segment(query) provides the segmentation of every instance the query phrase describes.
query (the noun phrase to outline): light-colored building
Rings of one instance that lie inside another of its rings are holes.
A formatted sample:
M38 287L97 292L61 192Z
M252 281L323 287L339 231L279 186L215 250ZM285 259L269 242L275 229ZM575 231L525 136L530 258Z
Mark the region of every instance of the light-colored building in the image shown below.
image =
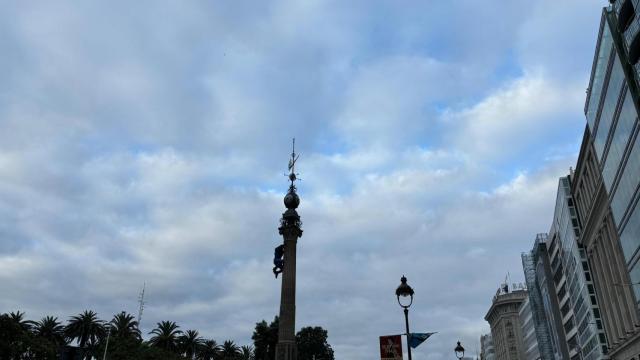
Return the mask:
M640 14L636 14L639 0L617 0L612 2L613 6L603 10L593 66L585 106L587 125L575 172L571 179L571 186L582 231L578 240L586 251L587 262L592 275L594 295L590 295L590 300L597 300L603 322L595 320L597 327L604 329L610 358L616 360L638 359L640 355L640 324L637 301L640 297L640 286L634 284L640 283L640 208L638 204L640 197L640 126L638 119L640 100L639 82L640 56Z
M533 318L535 324L539 350L542 358L546 359L559 360L569 359L569 352L566 338L563 329L562 318L549 254L548 233L541 233L537 235L531 252L522 256L524 271L528 289L530 304L532 308Z
M522 329L522 325L520 320L519 311L522 304L528 296L527 291L523 289L509 291L508 285L504 284L497 292L493 299L492 304L484 319L489 322L491 329L491 334L495 352L496 360L518 360L525 359L525 353Z
M537 340L536 331L533 317L533 313L530 304L529 297L526 297L520 306L519 315L522 327L523 340L526 360L540 360L541 358Z
M577 358L588 360L599 360L604 358L607 352L606 338L602 328L598 329L597 322L602 321L592 281L591 273L583 246L578 243L577 239L580 235L580 226L570 187L570 176L559 178L555 210L551 228L548 235L549 253L556 293L559 304L562 321L562 331L567 342L570 359Z
M484 334L486 335L481 335L480 341L481 345L481 350L480 359L483 360L496 360L495 350L494 348L492 339L491 334Z

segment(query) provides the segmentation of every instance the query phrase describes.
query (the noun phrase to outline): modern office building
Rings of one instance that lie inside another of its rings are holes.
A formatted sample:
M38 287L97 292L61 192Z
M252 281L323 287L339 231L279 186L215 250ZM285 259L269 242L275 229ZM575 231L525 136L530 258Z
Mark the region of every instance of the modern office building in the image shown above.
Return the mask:
M522 303L519 311L519 315L522 327L523 341L526 360L540 360L541 356L538 347L536 332L532 309L530 305L529 296Z
M569 359L569 353L561 316L559 303L551 265L548 247L548 234L542 233L537 235L531 252L522 255L523 267L528 290L529 300L532 312L540 354L543 359L549 359L560 360Z
M481 350L480 359L483 360L496 360L495 351L492 339L491 334L487 334L485 335L481 335L480 341L481 345Z
M584 248L576 241L580 234L580 228L577 211L575 209L570 187L570 177L561 177L559 181L554 215L548 239L550 249L549 254L557 298L562 320L562 330L567 342L570 358L590 360L603 359L607 353L606 339L603 329L597 327L597 322L601 321L598 303L595 299L595 290L592 283L592 278Z
M495 354L497 360L516 360L525 359L525 353L521 321L520 320L519 311L522 304L528 296L526 290L521 289L509 291L508 285L504 284L497 292L493 299L492 304L484 319L489 322L491 329L491 334L494 346Z
M639 196L638 191L640 183L640 142L636 140L638 133L638 105L640 101L637 84L640 50L640 25L633 9L638 6L638 1L616 1L615 11L604 10L601 27L602 29L598 42L585 110L598 162L602 171L605 189L608 195L614 222L618 231L624 256L633 281L640 282L640 270L635 270L640 251L640 210L636 211ZM624 26L618 25L617 18L629 24ZM640 294L640 289L636 288L636 296Z
M640 20L636 14L639 2L635 0L613 1L613 6L603 9L602 17L585 107L587 125L575 172L571 178L571 187L582 231L577 241L584 248L596 295L590 298L591 303L597 302L601 312L610 358L623 360L636 359L640 356L640 325L637 300L640 295L640 267L640 210L637 205L640 194L640 148L638 116L639 98L638 83L640 48ZM596 326L601 327L597 319Z

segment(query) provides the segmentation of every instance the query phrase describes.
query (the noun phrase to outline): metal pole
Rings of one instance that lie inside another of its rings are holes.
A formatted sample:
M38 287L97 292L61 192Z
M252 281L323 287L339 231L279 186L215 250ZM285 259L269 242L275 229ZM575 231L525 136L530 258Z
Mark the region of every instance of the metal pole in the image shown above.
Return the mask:
M108 335L107 339L103 356L103 360L107 359L106 358L106 357L109 341L111 329L111 326L109 326L108 333Z
M411 348L410 343L410 334L409 330L408 313L408 308L405 307L404 310L405 319L406 329L407 344L408 358L410 360L412 360Z

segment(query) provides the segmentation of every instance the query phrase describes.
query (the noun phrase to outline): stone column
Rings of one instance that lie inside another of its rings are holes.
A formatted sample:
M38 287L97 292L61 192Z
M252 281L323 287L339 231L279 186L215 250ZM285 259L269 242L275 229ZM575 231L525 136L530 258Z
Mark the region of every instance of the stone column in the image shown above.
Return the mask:
M282 274L281 299L279 321L278 343L276 347L276 360L297 360L297 351L295 337L296 265L296 250L297 240L302 234L300 218L296 210L299 204L299 199L295 191L295 186L291 185L289 191L285 197L284 202L287 209L282 217L279 232L283 237L284 241L284 264Z

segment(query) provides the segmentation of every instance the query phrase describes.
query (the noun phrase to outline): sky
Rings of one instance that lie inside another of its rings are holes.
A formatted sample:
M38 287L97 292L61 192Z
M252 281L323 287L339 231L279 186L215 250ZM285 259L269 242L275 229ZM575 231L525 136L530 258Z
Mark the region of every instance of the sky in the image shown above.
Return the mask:
M394 295L403 274L416 292L409 319L412 332L439 332L413 352L416 359L450 359L458 339L474 355L481 335L490 331L484 317L498 286L508 273L514 283L523 281L520 253L530 250L536 234L550 229L558 180L574 166L586 123L583 110L602 8L607 0L422 1L233 1L7 1L0 15L0 301L0 313L20 310L33 320L49 314L64 320L90 308L106 319L123 310L137 315L139 293L146 282L146 303L141 326L146 334L161 320L176 321L182 330L197 329L203 337L249 344L256 321L272 320L279 310L280 282L271 273L273 250L282 240L277 231L287 185L286 172L292 137L296 137L303 232L297 248L297 327L323 326L338 360L377 359L379 336L403 333L404 317Z

